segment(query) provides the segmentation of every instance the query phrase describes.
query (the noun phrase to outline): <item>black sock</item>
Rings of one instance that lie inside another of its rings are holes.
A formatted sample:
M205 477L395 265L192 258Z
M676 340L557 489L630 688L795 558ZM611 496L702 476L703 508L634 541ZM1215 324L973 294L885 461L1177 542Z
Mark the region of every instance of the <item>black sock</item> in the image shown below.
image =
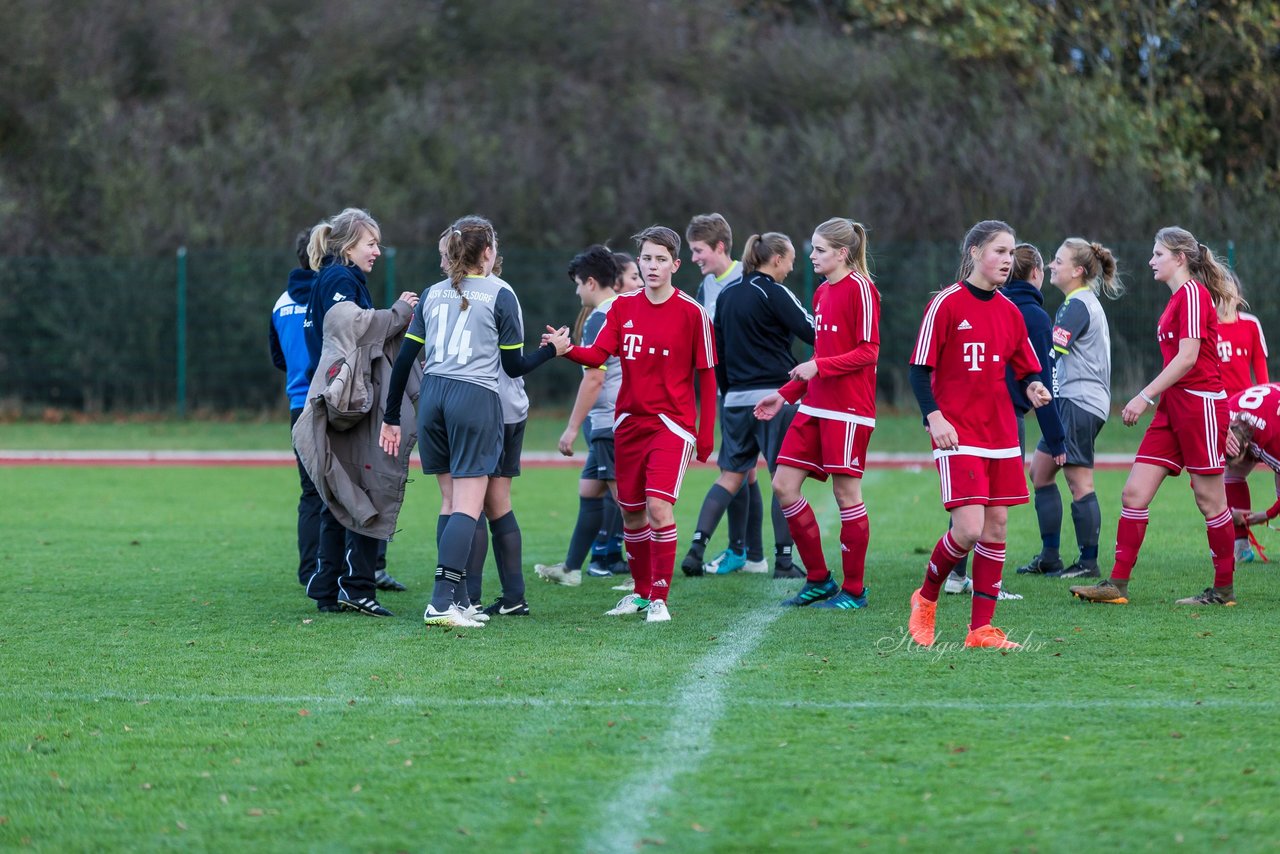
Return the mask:
M488 553L488 530L486 525L478 521L473 541L471 551L466 569L466 579L465 589L470 604L482 605L482 587L483 571ZM461 601L459 596L461 606L467 604Z
M1062 514L1062 504L1060 492L1056 483L1035 489L1034 505L1037 516L1042 543L1041 562L1050 563L1059 560Z
M750 482L747 486L749 505L747 523L746 551L748 560L759 561L764 560L763 543L763 501L758 481Z
M969 559L969 553L967 552L963 558L954 566L951 572L959 577L963 577L966 576ZM949 520L948 528L949 532L953 528L952 520Z
M490 521L489 525L493 542L493 550L502 589L502 598L510 604L522 601L525 596L525 585L522 567L522 535L513 510L498 519Z
M436 537L435 541L438 552L439 551L443 533L450 517L446 514L438 515L436 529Z
M729 503L727 512L728 518L728 525L729 547L736 552L741 553L745 551L746 545L750 504L749 491L745 482Z
M771 501L771 514L775 543L775 568L779 566L785 567L793 565L793 541L788 528L785 516L783 516L779 502L775 493Z
M734 500L734 496L716 482L708 491L701 506L690 550L696 557L701 558L705 553L707 543L714 532L726 510Z
M441 531L435 583L431 604L436 611L443 611L455 603L457 585L465 576L465 570L474 540L477 520L467 514L455 512L449 516Z
M615 525L620 531L621 521L621 514L617 504L610 493L601 499L601 515L599 528L592 546L593 555L608 554L610 542L615 533Z
M591 550L593 541L597 539L602 526L605 498L580 497L578 514L565 558L565 565L568 570L580 570L583 561Z
M1097 566L1098 543L1100 535L1101 515L1096 493L1091 493L1071 503L1071 511L1078 545L1081 554L1080 565L1091 568Z

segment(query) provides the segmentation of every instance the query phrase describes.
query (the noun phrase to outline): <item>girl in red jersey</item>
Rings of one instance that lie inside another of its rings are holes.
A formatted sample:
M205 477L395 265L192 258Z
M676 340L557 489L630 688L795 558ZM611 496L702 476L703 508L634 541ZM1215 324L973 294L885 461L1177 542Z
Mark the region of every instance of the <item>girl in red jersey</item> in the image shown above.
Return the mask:
M1029 502L1018 438L1017 423L1006 379L1006 368L1010 368L1033 407L1049 404L1052 395L1039 379L1041 369L1019 309L997 289L1009 278L1016 242L1012 228L1004 222L991 220L977 223L963 241L959 281L936 294L927 307L911 362L910 379L932 440L944 507L951 513L951 527L934 548L921 588L912 594L909 632L914 642L927 647L934 643L936 607L942 584L953 567L973 549L973 593L966 647L1019 648L991 623L999 593L1005 553L1008 507Z
M814 358L795 366L790 373L791 381L755 405L755 416L761 420L771 420L784 404L803 399L779 449L772 486L808 576L798 593L780 604L858 610L867 606L863 569L869 541L869 521L861 492L867 446L875 425L876 364L878 359L880 296L867 271L865 227L849 219L832 218L817 227L811 238L813 269L825 278L815 292L813 305L815 329ZM843 585L837 586L825 562L817 519L800 490L808 476L825 481L829 475L840 512Z
M1266 344L1261 325L1257 317L1241 309L1249 307L1243 298L1238 277L1233 271L1227 270L1235 295L1217 305L1218 327L1218 354L1224 390L1230 397L1254 385L1265 385L1269 382ZM1251 497L1246 477L1256 462L1250 461L1229 466L1224 478L1224 483L1228 504L1232 512L1239 510L1248 515L1251 505ZM1247 527L1235 525L1234 557L1237 563L1249 563L1257 557L1249 543Z
M1188 605L1234 605L1233 579L1232 522L1223 485L1225 435L1228 423L1227 397L1222 382L1217 351L1218 331L1214 305L1235 297L1226 269L1219 265L1210 249L1181 227L1167 227L1157 233L1150 265L1155 279L1167 285L1172 293L1156 329L1165 368L1121 410L1124 424L1131 427L1160 398L1156 413L1142 440L1122 494L1122 514L1118 525L1115 562L1110 579L1095 585L1071 587L1072 594L1088 602L1128 603L1128 582L1146 532L1149 505L1166 477L1188 471L1197 505L1206 519L1207 535L1214 571L1214 583L1201 594L1176 601Z
M695 299L674 288L671 278L679 266L680 237L669 228L654 225L637 235L638 263L645 285L644 290L617 297L592 345L572 347L565 355L576 364L598 368L610 356L619 356L622 379L615 406L614 436L617 501L623 513L624 537L635 587L606 613L612 617L645 612L647 622L670 621L667 600L674 569L677 538L674 512L685 470L693 457L705 462L713 449L715 410L715 345L709 317Z

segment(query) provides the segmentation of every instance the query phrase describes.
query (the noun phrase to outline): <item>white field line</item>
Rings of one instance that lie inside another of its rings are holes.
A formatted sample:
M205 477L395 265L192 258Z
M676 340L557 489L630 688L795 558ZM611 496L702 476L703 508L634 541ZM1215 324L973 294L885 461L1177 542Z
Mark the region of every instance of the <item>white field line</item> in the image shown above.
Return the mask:
M185 706L198 705L257 705L322 709L327 707L348 708L349 704L418 709L447 708L489 708L509 710L647 708L672 708L670 698L602 700L534 697L491 697L461 698L450 696L377 695L337 696L269 694L163 694L144 692L83 692L0 689L0 699L31 703L75 703L79 704L122 703L137 705L162 704ZM811 709L947 711L1058 711L1077 707L1104 710L1172 710L1223 709L1267 711L1280 709L1280 700L1257 700L1229 698L1182 699L1164 698L1106 698L1082 700L1068 698L1020 701L984 699L950 699L822 701L735 697L733 705L778 711Z

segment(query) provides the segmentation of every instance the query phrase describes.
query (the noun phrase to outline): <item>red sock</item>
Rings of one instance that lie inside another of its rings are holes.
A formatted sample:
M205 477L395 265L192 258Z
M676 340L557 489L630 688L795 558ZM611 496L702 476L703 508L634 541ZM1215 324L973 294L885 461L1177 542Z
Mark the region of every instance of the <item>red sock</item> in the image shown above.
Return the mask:
M1214 587L1224 587L1232 585L1234 570L1233 536L1230 510L1206 521L1206 532L1214 569Z
M647 525L638 529L623 529L630 571L635 584L634 594L648 600L651 594L652 571L651 548L651 527Z
M666 527L652 529L650 550L652 570L651 599L667 600L673 576L677 544L677 528L674 523Z
M1118 525L1114 565L1111 574L1112 579L1127 581L1137 560L1148 525L1149 510L1145 508L1139 509L1123 507Z
M1226 478L1224 481L1227 503L1229 510L1242 510L1249 511L1251 507L1251 499L1248 482L1243 478ZM1243 525L1234 525L1234 539L1243 540L1248 538L1248 527Z
M921 589L921 594L924 599L937 602L941 587L950 571L968 554L955 541L949 529L934 547Z
M843 581L842 588L853 596L861 596L864 591L864 581L865 559L869 541L870 526L865 504L861 503L853 506L839 508L842 522L840 536L842 559Z
M972 564L973 595L972 597L970 631L991 624L997 603L1006 551L1004 543L979 542L975 547Z
M807 501L803 498L781 510L787 521L788 529L807 572L807 580L814 582L824 581L830 576L822 550L820 529L815 516Z

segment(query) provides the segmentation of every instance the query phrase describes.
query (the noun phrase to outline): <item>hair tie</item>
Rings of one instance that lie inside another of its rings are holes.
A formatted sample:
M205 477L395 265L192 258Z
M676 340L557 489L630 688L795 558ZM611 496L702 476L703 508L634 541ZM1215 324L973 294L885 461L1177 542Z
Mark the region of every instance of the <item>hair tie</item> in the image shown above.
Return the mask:
M462 232L457 229L453 229L453 234L458 236L460 237L462 236Z

